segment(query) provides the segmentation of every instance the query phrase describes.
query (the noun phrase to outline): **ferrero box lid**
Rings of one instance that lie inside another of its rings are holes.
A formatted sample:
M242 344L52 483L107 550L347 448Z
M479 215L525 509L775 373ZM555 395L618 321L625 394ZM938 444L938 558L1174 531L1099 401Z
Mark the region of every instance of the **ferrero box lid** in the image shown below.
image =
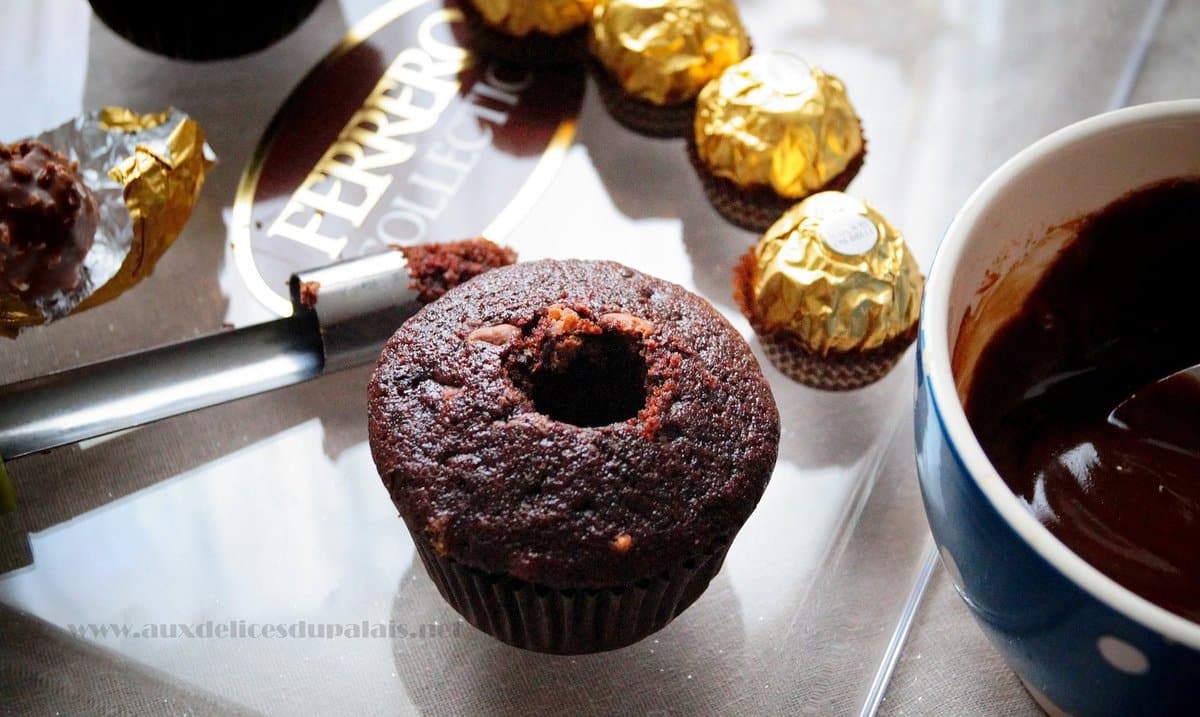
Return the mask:
M292 272L398 247L481 235L501 242L557 170L573 139L584 86L582 70L538 71L508 66L471 52L462 11L455 2L411 1L387 3L367 18L303 80L276 114L241 180L231 223L231 244L238 275L257 302L274 314L287 315L291 310L286 281Z

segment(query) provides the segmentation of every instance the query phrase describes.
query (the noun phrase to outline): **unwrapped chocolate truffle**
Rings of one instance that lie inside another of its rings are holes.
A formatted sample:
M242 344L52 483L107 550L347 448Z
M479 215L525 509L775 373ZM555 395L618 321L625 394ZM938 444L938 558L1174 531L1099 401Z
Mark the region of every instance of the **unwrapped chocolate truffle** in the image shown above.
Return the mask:
M27 302L35 302L75 290L83 279L83 260L92 246L98 223L98 210L95 198L81 177L76 163L41 142L27 141L12 145L0 145L0 294L12 294Z
M728 220L751 231L764 232L794 203L816 191L843 190L860 170L867 150L860 122L841 80L784 52L754 55L726 70L720 77L707 85L698 96L693 131L689 136L689 153L710 201Z
M84 114L3 150L0 167L0 337L15 338L26 328L46 324L112 300L151 274L159 258L166 252L185 225L206 173L215 159L198 124L177 110L142 115L121 107L109 107Z
M744 59L750 53L750 43L735 4L730 0L609 0L596 7L589 37L592 72L610 114L629 129L652 136L685 137L692 127L696 97L706 84L730 66Z
M598 0L465 0L459 4L469 27L472 46L482 54L513 63L536 66L579 62L585 57L586 27Z
M811 196L784 214L743 258L734 274L734 296L755 330L768 357L781 372L802 383L827 390L847 390L870 384L888 373L916 337L924 279L901 234L868 203L840 192L823 192Z

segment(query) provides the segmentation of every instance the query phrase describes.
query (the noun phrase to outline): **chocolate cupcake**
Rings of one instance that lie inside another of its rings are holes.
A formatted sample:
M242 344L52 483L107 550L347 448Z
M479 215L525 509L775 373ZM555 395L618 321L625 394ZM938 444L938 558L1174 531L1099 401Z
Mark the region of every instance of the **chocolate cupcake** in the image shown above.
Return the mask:
M588 42L591 58L590 66L604 103L611 115L627 128L646 135L660 137L686 137L693 124L696 98L705 85L730 66L744 59L750 52L750 43L734 2L730 0L607 0L595 9Z
M901 234L869 204L838 191L814 194L785 213L739 263L734 276L734 296L753 327L769 359L784 374L801 383L826 390L849 390L870 384L888 373L916 337L924 279Z
M80 175L77 163L41 142L27 141L12 145L0 144L0 295L12 295L27 303L38 302L75 291L84 280L83 262L93 244L99 220L97 200Z
M88 0L97 17L112 30L134 44L151 52L173 58L198 61L214 60L237 57L266 48L294 30L313 12L321 0L287 0L265 3L249 3L238 0L208 0L173 4L167 9L162 2L146 0Z
M579 63L585 59L587 23L598 0L458 0L468 26L472 47L481 54L515 64L534 66Z
M707 85L698 97L693 130L689 135L688 154L702 181L706 195L718 211L730 221L751 231L764 232L798 200L820 191L845 189L864 163L866 148L860 121L840 80L792 56L780 52L753 56L727 70L717 79Z
M515 647L564 654L599 652L626 646L660 629L697 599L719 570L731 541L757 504L772 471L778 450L779 418L771 393L745 341L708 303L679 287L611 262L545 260L493 270L453 290L406 322L385 347L369 388L369 436L374 461L430 575L444 598L474 626Z

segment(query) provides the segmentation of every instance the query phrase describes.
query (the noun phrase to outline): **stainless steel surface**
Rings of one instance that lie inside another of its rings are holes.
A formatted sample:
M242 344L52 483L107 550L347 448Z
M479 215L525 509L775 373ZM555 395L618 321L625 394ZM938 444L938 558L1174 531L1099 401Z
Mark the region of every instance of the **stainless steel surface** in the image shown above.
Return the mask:
M1165 386L1179 380L1190 381L1200 385L1200 364L1179 371L1138 389L1109 413L1108 422L1120 428L1132 428L1137 416L1154 415L1155 409L1170 405L1172 392L1162 390Z
M323 365L321 343L313 316L301 315L137 353L0 387L0 455L9 460L301 382L319 376Z
M309 380L326 371L340 370L373 362L392 331L421 307L402 253L391 251L302 272L290 278L295 313L290 317L136 353L0 387L0 455L9 460ZM311 309L300 304L300 286L312 282L320 298Z
M319 322L326 370L333 371L374 362L384 343L401 323L420 308L417 291L412 287L405 257L400 251L388 251L343 262L293 275L290 283L294 307L300 305L300 286L305 283L316 284L317 302L312 308Z

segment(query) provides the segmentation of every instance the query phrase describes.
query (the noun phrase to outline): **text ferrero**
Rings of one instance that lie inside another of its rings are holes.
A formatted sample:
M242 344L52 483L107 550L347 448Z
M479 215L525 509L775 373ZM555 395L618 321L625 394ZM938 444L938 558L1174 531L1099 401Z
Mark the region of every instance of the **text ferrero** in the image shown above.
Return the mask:
M491 145L494 127L505 125L511 111L521 102L520 93L532 84L533 76L488 64L464 95L461 74L475 63L475 56L457 45L438 38L438 30L463 20L460 10L445 7L427 15L418 28L418 45L399 52L359 109L295 191L269 229L267 234L295 241L338 259L346 248L350 229L364 229L368 237L358 253L378 250L384 245L409 245L422 241L431 223L437 219L475 167L483 151ZM465 102L453 102L461 95Z

